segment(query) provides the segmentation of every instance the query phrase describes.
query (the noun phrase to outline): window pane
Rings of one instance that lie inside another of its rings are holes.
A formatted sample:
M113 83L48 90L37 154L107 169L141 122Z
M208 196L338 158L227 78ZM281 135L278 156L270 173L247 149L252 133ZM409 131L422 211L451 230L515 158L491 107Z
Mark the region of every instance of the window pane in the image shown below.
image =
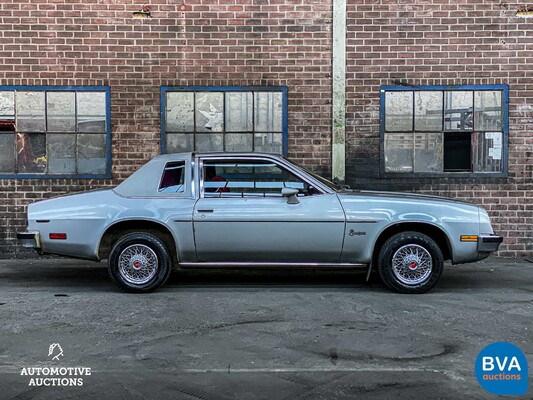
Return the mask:
M414 172L443 172L443 156L442 133L415 133L414 164Z
M184 92L178 91L176 92L167 92L166 113L166 130L169 132L194 132L194 92Z
M47 92L47 132L75 132L75 92Z
M231 152L236 152L240 151L244 152L253 151L253 134L249 133L243 134L238 134L230 133L226 134L225 141L225 150Z
M14 119L15 112L14 109L14 98L15 94L14 91L0 91L0 119Z
M45 115L45 92L41 91L41 92L16 92L17 128L17 132L40 132L46 130Z
M176 134L172 133L166 135L167 144L166 153L174 153L183 152L194 151L194 133L180 134Z
M77 149L78 161L78 173L83 174L104 174L106 171L106 135L102 134L79 134L78 137Z
M223 151L223 134L196 134L196 151Z
M413 133L387 133L385 136L385 168L386 172L412 172L413 168Z
M196 132L224 132L224 103L224 97L222 92L196 92Z
M385 131L411 131L413 128L413 91L393 91L385 93Z
M277 154L281 154L283 150L282 137L282 133L255 133L254 138L254 151L261 152Z
M462 132L446 132L444 135L444 156L443 165L444 171L454 172L471 171L471 155L472 151L471 142L471 134Z
M475 94L475 130L478 131L482 130L487 131L501 130L503 126L502 117L502 91L477 91Z
M254 124L255 122L254 130L257 132L282 132L283 109L282 92L254 92Z
M226 102L225 106L226 128L226 132L251 132L253 129L253 123L252 119L253 111L252 104L253 106L253 96L252 92L229 92L225 94Z
M105 92L87 92L77 92L77 103L78 125L78 132L106 132L106 96Z
M52 174L76 174L76 161L75 157L76 153L76 134L47 134L48 160L48 172Z
M417 91L415 94L415 130L422 131L442 131L443 103L443 91Z
M445 107L444 122L446 131L471 131L473 128L473 92L469 91L444 91L445 101Z
M15 148L15 139L16 135L13 133L8 133L0 132L0 172L9 173L15 173Z
M503 167L503 145L502 138L503 136L502 132L475 132L474 134L473 154L474 158L473 162L474 172L501 172Z
M28 133L17 133L17 169L18 173L44 173L46 170L46 134Z
M160 185L158 191L168 193L179 193L184 192L185 188L184 186L185 166L185 162L175 162L171 163L167 163L164 170Z

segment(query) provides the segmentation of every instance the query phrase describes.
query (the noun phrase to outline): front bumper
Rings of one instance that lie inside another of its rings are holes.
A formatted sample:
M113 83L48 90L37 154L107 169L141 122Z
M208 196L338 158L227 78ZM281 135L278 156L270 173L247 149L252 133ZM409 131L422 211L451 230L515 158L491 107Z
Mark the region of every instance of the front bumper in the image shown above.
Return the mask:
M499 247L503 240L503 237L495 235L480 235L478 239L478 252L483 253L489 253L497 251Z
M30 231L32 232L25 232L17 233L17 238L21 243L23 247L28 248L40 249L41 247L40 235L39 232L35 231Z

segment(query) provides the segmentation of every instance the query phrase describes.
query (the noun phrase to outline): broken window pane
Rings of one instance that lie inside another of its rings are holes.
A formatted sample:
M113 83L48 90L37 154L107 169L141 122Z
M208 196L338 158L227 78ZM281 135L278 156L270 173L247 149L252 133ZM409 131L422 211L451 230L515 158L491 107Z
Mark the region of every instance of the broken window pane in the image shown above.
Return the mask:
M257 132L282 132L283 108L282 92L254 92L254 130Z
M443 154L442 137L442 133L415 133L414 156L414 172L442 172Z
M16 92L16 126L18 132L40 132L46 130L45 111L45 91L37 92L20 92Z
M178 91L176 92L167 92L166 113L166 130L169 132L194 132L194 92L186 92Z
M194 151L194 133L177 134L171 133L167 135L167 142L166 153L172 153L185 152Z
M51 174L76 174L76 161L75 157L76 153L76 134L48 134L47 136L48 158L48 172Z
M34 133L20 133L15 134L17 135L17 173L44 173L46 170L47 159L46 161L46 134Z
M77 97L77 108L78 132L106 132L106 92L83 92L77 92L76 99Z
M413 128L413 91L392 91L385 93L385 131L411 131Z
M253 96L252 92L229 92L225 94L225 109L226 125L225 130L228 132L251 132L253 129L253 123L252 119L253 111Z
M254 138L254 151L267 153L282 154L283 148L282 133L255 133Z
M385 168L386 172L412 172L413 168L413 133L389 133L385 135Z
M102 134L79 134L78 137L77 149L78 163L78 173L83 174L104 174L106 171L106 135Z
M47 92L47 132L75 132L75 92L65 92Z
M0 172L7 173L14 173L15 171L16 160L15 155L16 148L15 143L15 133L10 133L0 132Z
M444 123L446 131L471 131L473 128L473 91L444 91L445 101Z
M196 151L223 151L223 134L196 134Z
M475 132L474 134L473 147L473 162L474 172L502 172L503 168L503 132Z
M472 151L471 142L471 134L466 132L445 132L443 142L443 167L444 171L452 172L471 171L472 168L471 163L471 155Z
M442 131L443 97L443 91L417 91L415 94L415 130L420 131Z
M501 130L503 126L502 115L502 91L475 91L475 130L478 131L482 130L487 131Z
M245 152L249 152L253 151L253 134L249 133L241 134L228 133L230 134L226 134L225 141L225 151L236 152L241 151Z
M196 92L196 132L224 132L224 94L221 92Z
M0 91L0 119L14 119L15 113L14 106L15 102L14 97L15 96L14 91Z

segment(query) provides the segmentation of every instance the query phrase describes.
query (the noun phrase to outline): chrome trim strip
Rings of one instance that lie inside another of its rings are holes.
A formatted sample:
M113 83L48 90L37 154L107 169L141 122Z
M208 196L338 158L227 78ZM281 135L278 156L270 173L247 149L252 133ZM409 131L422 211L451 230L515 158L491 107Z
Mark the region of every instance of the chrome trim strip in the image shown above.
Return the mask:
M378 223L378 221L376 220L348 220L345 222L350 223L357 223L361 224L368 223Z
M308 268L329 267L333 268L340 267L367 267L367 264L359 263L300 263L290 262L286 263L272 262L271 263L267 262L183 262L178 265L185 268L218 268L231 267L235 268L246 267L275 268L284 268L291 267Z
M337 220L333 221L329 220L288 220L281 218L277 220L247 220L249 221L244 220L226 219L210 219L201 220L203 219L193 221L196 223L216 222L235 223L332 223L345 224L344 220ZM201 214L206 213L206 210L201 211L197 209L196 214ZM207 213L211 214L215 211L209 211Z

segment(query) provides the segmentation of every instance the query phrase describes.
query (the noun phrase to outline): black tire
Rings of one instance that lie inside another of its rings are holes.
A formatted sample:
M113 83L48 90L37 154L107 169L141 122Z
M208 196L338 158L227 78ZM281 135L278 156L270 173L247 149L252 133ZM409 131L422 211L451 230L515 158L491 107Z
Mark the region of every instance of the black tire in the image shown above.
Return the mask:
M433 239L426 235L418 232L409 231L396 234L389 238L383 245L380 250L378 258L378 269L381 279L389 289L400 293L415 294L427 292L437 283L443 271L444 264L442 252L440 248ZM397 269L393 267L393 260L396 260Z
M165 245L160 239L153 235L139 232L126 234L115 243L111 251L108 262L108 271L111 278L116 285L121 289L127 292L140 293L153 291L160 287L165 283L169 276L172 268L172 263L170 253Z

